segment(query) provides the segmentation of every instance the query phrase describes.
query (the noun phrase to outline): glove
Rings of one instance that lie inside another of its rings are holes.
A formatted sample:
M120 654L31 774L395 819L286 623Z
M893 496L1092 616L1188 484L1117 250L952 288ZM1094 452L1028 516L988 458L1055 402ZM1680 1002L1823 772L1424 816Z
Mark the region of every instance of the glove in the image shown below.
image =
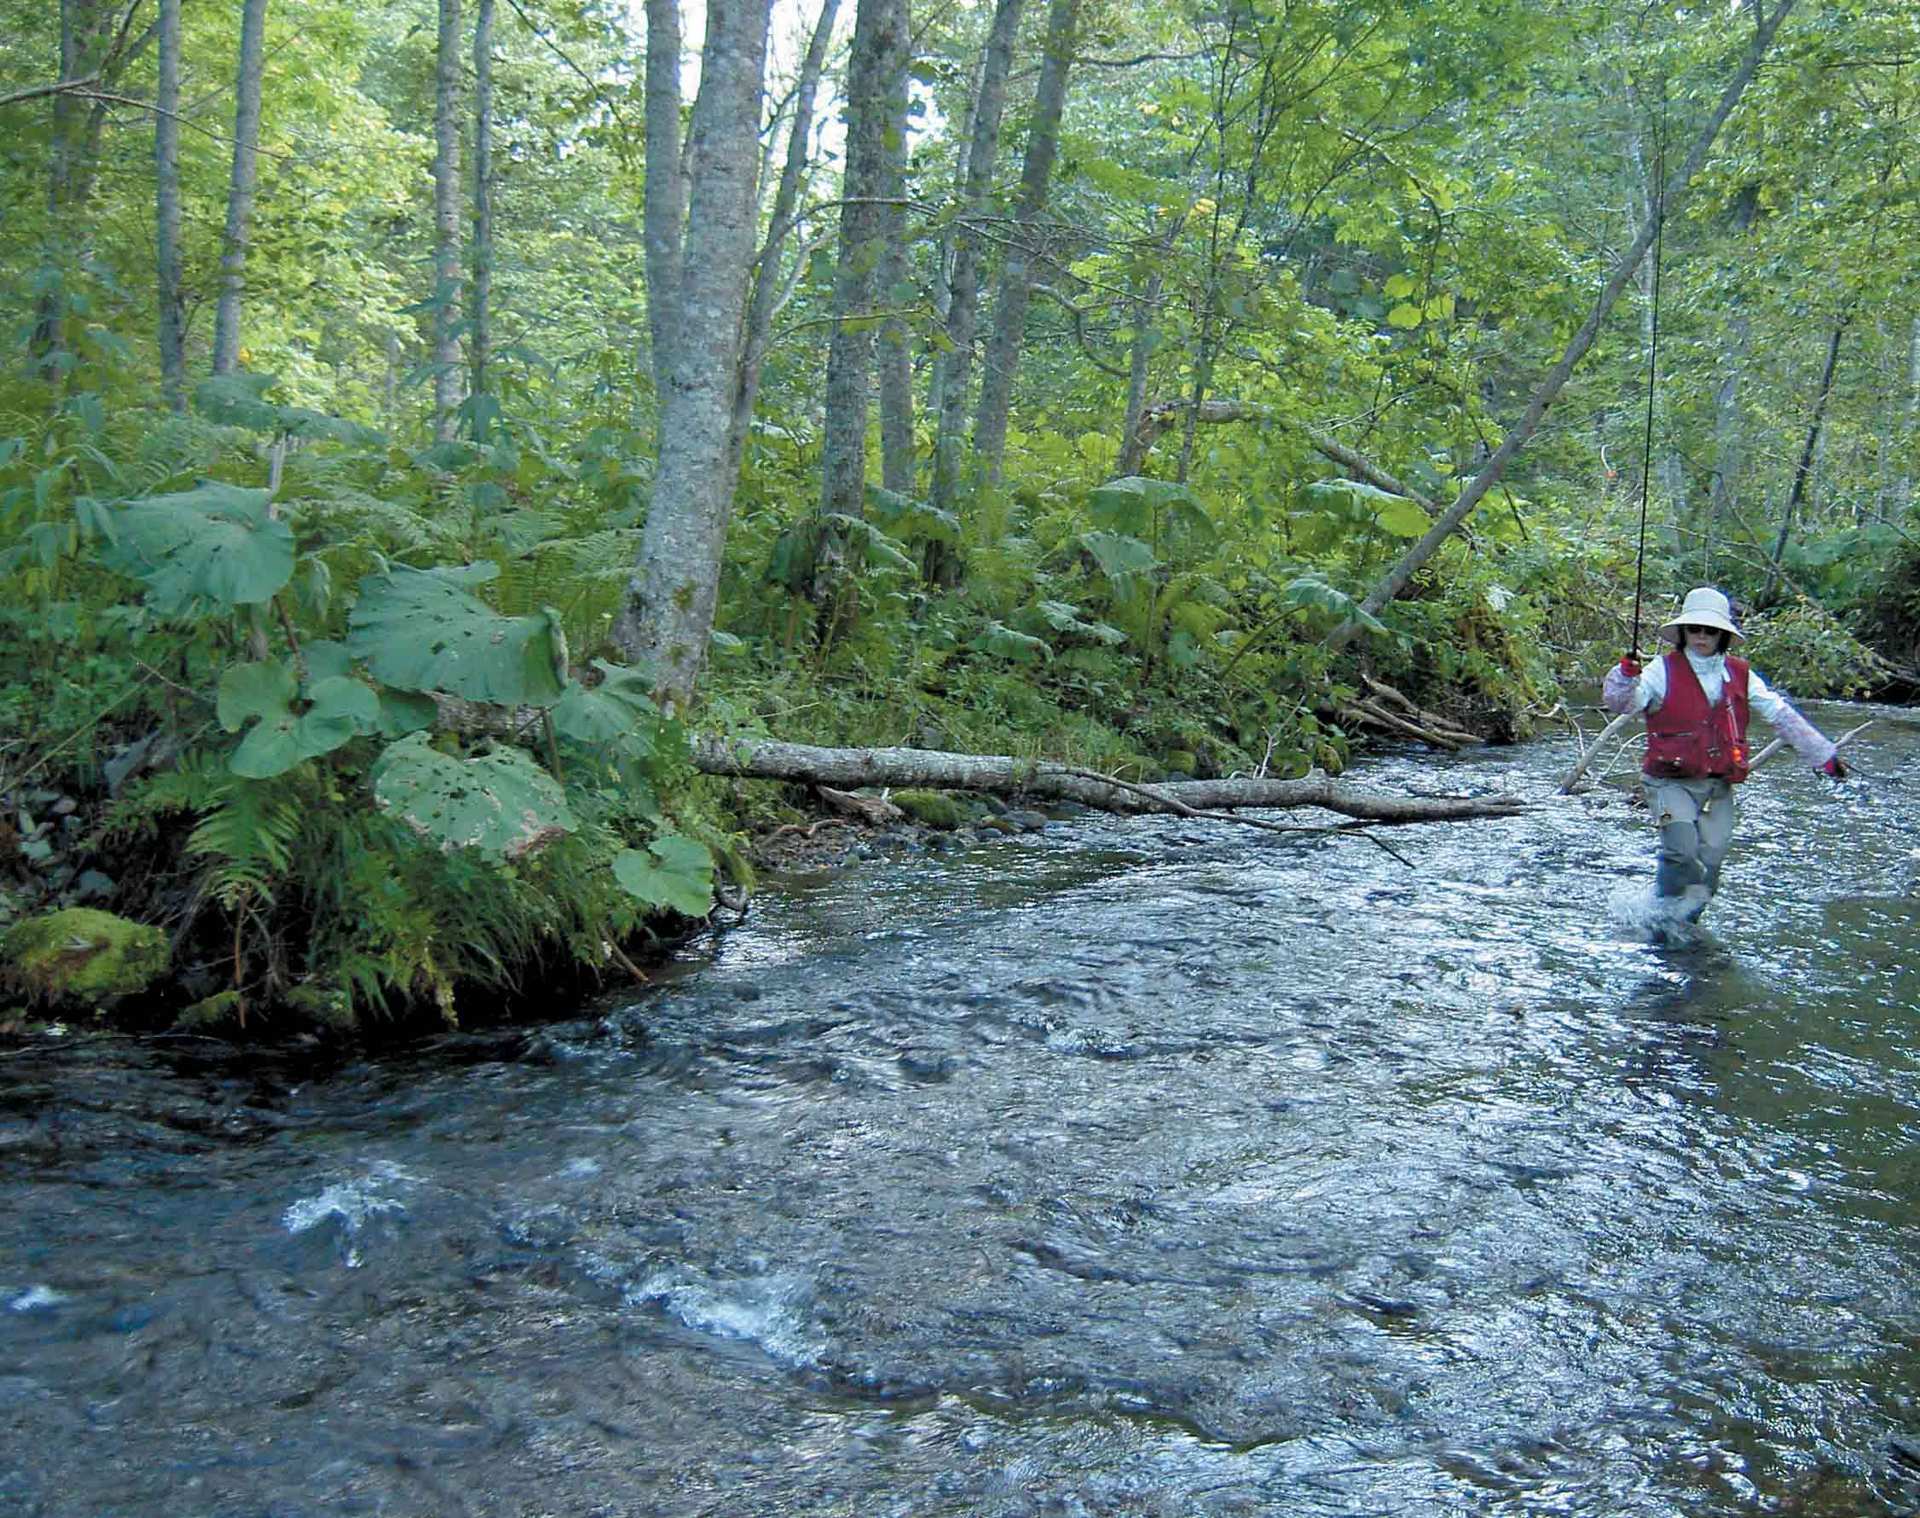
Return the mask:
M1821 772L1838 781L1847 778L1852 771L1837 754L1821 766Z
M1639 662L1630 656L1623 656L1619 664L1619 669L1622 675L1630 679L1637 679L1641 673L1641 666Z

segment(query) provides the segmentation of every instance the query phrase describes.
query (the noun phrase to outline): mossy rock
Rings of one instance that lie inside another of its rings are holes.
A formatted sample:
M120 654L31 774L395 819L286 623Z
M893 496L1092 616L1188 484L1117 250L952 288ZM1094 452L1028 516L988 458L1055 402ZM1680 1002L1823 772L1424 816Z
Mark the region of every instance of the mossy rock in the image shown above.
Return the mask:
M12 980L25 992L45 1002L72 1002L98 1009L147 988L168 969L171 953L163 931L97 909L70 908L23 921L7 931L0 943Z
M975 819L976 811L946 792L921 789L891 790L889 799L912 819L928 827L943 830L956 829Z

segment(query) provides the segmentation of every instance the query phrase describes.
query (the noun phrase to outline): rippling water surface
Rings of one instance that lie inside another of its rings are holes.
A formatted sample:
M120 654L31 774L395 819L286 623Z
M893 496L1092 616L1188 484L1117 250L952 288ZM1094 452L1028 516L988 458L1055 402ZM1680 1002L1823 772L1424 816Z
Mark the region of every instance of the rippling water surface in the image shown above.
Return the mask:
M1747 786L1739 842L1706 942L1681 953L1641 942L1618 904L1650 870L1651 829L1618 788L1550 802L1522 817L1391 831L1393 849L1186 821L1085 819L955 856L885 861L765 896L676 984L524 1033L458 1039L340 1069L215 1058L204 1045L73 1039L0 1058L0 1511L30 1515L899 1515L1902 1514L1920 1511L1920 728L1891 710L1855 746L1870 776L1838 790L1783 761ZM1388 790L1550 792L1572 750L1550 742L1520 750L1372 763L1355 778Z

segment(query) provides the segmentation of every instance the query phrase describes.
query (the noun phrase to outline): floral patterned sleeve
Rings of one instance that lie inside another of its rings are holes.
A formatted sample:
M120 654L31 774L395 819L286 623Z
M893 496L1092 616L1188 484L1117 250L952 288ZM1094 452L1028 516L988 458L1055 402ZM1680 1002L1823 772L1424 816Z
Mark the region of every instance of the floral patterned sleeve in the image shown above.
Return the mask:
M1757 671L1750 671L1748 683L1749 704L1812 766L1818 770L1834 757L1837 747L1778 693L1771 689Z

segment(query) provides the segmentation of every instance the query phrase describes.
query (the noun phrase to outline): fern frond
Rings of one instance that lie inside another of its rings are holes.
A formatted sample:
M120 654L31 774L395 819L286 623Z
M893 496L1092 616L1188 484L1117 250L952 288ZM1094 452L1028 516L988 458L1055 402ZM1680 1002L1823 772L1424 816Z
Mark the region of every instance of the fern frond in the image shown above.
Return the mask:
M288 871L302 824L303 810L297 790L282 779L254 780L228 776L222 791L189 837L186 853L209 859L209 886L213 895L230 909L247 898L271 902L276 881Z

